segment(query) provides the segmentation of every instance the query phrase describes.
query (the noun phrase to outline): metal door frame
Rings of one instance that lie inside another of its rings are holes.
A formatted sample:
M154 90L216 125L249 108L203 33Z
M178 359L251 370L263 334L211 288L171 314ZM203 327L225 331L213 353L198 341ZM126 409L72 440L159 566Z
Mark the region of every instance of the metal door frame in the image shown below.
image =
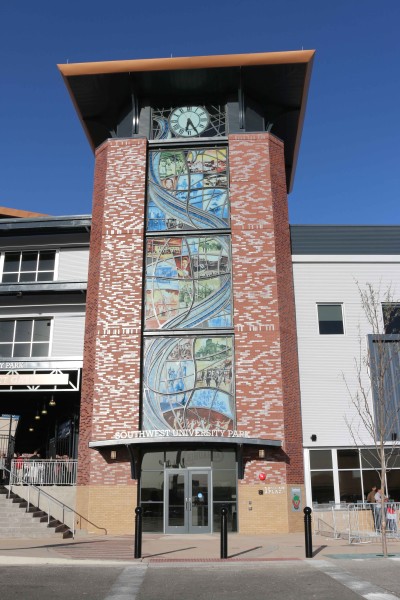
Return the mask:
M189 467L183 469L169 468L164 470L164 531L166 534L181 533L212 533L212 509L213 505L212 498L212 492L211 467ZM200 526L193 526L191 522L192 510L192 499L191 495L192 477L195 473L207 475L208 491L208 526L204 527ZM184 486L184 524L181 526L168 526L169 498L169 477L172 475L179 475L183 476Z

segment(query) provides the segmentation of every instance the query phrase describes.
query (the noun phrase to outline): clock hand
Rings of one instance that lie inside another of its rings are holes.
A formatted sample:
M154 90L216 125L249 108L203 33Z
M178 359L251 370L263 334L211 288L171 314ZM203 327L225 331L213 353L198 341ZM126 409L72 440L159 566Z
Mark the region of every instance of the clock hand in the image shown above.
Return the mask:
M189 118L188 118L186 127L186 131L188 131L189 125L190 125L195 132L198 133L197 129L194 125L191 119Z

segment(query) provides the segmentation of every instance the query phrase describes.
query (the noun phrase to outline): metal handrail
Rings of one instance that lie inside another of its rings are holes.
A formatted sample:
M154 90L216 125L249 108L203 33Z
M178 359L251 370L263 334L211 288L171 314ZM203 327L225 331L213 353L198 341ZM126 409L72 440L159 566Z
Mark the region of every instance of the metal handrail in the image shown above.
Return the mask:
M30 502L30 490L35 489L38 494L38 505L41 493L47 498L48 502L47 522L50 523L50 502L54 503L62 508L62 521L65 525L65 511L73 512L74 517L72 527L72 537L75 538L75 520L77 516L96 528L96 529L103 530L106 536L108 533L106 528L98 526L72 508L68 506L59 500L56 499L36 485L32 484L23 477L19 479L28 487L28 495L26 511L24 512L29 512ZM8 485L8 497L9 499L12 492L12 488L14 484L10 482ZM3 466L3 470L7 472L11 479L11 471L7 468Z

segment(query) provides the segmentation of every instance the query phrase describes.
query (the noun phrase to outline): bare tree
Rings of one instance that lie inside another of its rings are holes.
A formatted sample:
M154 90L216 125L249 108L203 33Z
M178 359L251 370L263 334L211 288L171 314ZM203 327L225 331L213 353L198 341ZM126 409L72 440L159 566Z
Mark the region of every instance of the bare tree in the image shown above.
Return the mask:
M362 310L368 324L367 347L360 328L359 343L359 354L355 359L356 385L351 385L345 375L345 381L356 415L351 420L345 419L354 442L357 447L375 446L371 452L371 465L376 469L383 492L380 513L382 549L383 555L387 557L387 524L384 503L386 488L386 476L393 462L400 430L399 426L400 406L400 336L390 332L399 330L390 326L400 319L400 303L394 299L391 287L383 289L368 282L363 286L357 283Z

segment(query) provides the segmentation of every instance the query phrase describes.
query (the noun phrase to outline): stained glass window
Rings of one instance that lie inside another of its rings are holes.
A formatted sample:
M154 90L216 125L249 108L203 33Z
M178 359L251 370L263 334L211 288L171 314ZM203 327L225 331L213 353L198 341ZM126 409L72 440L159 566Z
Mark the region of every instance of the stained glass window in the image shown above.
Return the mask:
M214 229L225 229L229 227L228 183L227 172L227 148L211 148L193 149L174 149L150 151L149 156L147 221L147 231Z
M149 329L218 328L232 327L232 306L230 240L228 236L177 237L147 238L145 316L145 328Z
M201 430L203 434L210 430L235 430L235 409L233 367L233 336L203 336L163 337L149 337L144 339L143 424L143 429L152 430L162 430L171 429L180 431L185 430L186 435L195 435L197 430Z

